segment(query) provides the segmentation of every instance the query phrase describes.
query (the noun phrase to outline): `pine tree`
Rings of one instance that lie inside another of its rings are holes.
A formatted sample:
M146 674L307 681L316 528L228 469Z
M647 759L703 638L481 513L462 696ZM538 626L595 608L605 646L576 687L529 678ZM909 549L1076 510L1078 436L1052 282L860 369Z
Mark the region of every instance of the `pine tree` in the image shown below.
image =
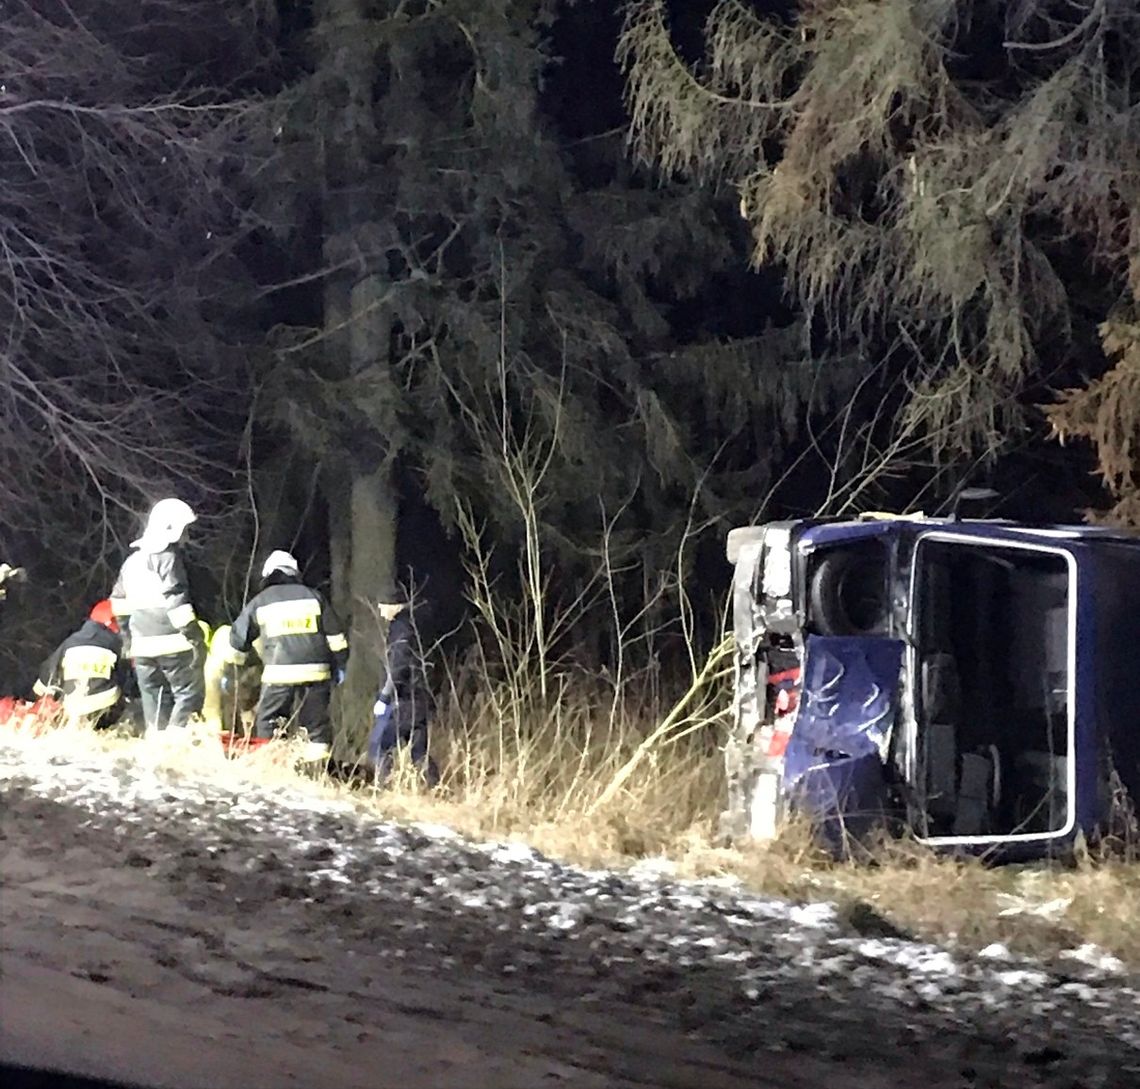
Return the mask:
M1140 134L1133 76L1140 46L1140 11L1126 0L1073 4L1028 0L1005 4L920 0L842 0L782 5L776 15L766 5L720 0L706 21L702 63L688 65L670 39L666 0L629 2L622 49L638 151L661 168L735 189L753 233L755 263L781 267L793 295L833 339L865 346L871 360L884 343L901 339L911 352L911 418L925 424L934 443L994 451L1024 420L1024 391L1057 378L1060 364L1104 367L1095 342L1095 325L1134 291L1140 199ZM1096 437L1114 443L1121 433L1102 424ZM1088 400L1070 398L1065 405L1086 413ZM1103 452L1111 476L1117 455Z
M1083 386L1066 390L1048 413L1055 433L1062 440L1076 437L1091 441L1098 453L1098 469L1115 504L1107 514L1098 514L1104 520L1131 526L1140 526L1140 323L1129 308L1123 308L1101 327L1102 343L1112 365L1106 373Z
M673 567L687 524L726 526L755 517L809 411L830 412L850 394L860 374L850 363L824 368L811 359L804 325L768 329L757 319L751 336L731 340L707 321L675 318L678 306L699 312L715 294L709 283L741 263L743 237L731 208L694 185L659 186L628 164L620 133L567 142L547 110L542 87L553 63L549 31L560 5L534 0L458 0L392 4L323 0L293 39L308 73L284 92L276 212L293 263L283 280L321 285L320 321L286 321L274 332L274 362L258 400L320 466L329 517L334 601L350 618L354 651L345 706L348 719L361 722L378 673L379 633L372 604L394 578L399 506L394 470L412 479L447 526L467 511L503 558L529 548L509 458L528 455L546 468L532 495L551 598L577 596L596 571L601 524L612 521L611 558L620 557L617 591L631 601Z
M543 105L543 78L552 63L548 31L558 5L534 0L461 0L392 4L323 0L305 37L309 75L284 95L282 217L300 222L319 196L321 257L302 273L323 284L323 326L288 324L276 331L276 364L261 399L322 464L331 525L334 599L352 618L354 654L347 704L357 720L375 681L379 643L372 603L393 579L398 506L391 473L396 462L409 466L429 502L449 525L465 505L504 551L522 547L524 528L511 488L503 444L533 452L548 465L536 498L542 548L560 573L551 593L577 594L596 559L601 520L622 510L612 545L634 561L623 577L640 594L645 575L670 568L697 490L703 504L696 517L723 523L752 516L821 376L807 359L802 327L772 331L729 344L697 326L680 339L670 316L679 303L707 294L709 279L740 260L739 241L726 226L724 205L689 186L658 187L628 168L620 138L563 143ZM854 374L845 370L823 386L822 408L841 396ZM299 258L306 244L301 231L292 243Z

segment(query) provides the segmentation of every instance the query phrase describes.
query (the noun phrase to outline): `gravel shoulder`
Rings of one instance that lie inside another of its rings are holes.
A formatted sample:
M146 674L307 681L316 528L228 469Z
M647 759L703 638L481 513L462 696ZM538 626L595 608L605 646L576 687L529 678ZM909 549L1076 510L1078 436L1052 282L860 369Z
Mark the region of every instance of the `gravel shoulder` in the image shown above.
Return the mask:
M713 884L690 885L641 874L597 873L560 865L515 845L471 844L441 829L385 823L347 804L166 771L129 754L88 754L73 760L0 743L0 1059L158 1087L394 1086L757 1087L860 1089L1025 1086L1101 1089L1140 1085L1140 1012L1135 979L1072 959L1052 965L963 957L841 920L828 905L789 905Z

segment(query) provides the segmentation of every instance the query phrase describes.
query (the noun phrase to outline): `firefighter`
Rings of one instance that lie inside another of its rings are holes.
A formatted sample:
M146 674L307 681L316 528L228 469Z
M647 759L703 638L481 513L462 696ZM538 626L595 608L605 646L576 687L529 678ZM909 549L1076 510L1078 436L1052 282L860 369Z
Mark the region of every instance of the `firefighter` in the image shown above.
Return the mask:
M329 707L332 684L343 681L348 649L347 639L333 610L318 591L308 587L301 577L297 560L289 552L273 551L262 567L262 590L248 602L230 630L231 661L240 666L259 639L262 662L261 689L255 713L255 736L264 740L299 727L306 731L309 741L321 748L323 757L329 754L332 738Z
M70 723L88 725L96 729L106 729L118 721L124 709L124 688L128 678L128 668L117 623L109 599L97 603L80 629L68 637L45 662L34 685L35 695L62 699L65 716Z
M428 727L431 710L431 697L419 648L408 594L400 587L378 604L380 615L388 624L385 659L386 676L373 709L374 723L368 746L368 762L375 770L378 779L385 779L390 772L399 746L407 746L412 763L421 770L429 786L434 786L439 780L438 768L428 751Z
M0 563L0 601L6 600L8 585L26 581L26 570L21 567L15 567L7 563Z
M124 563L111 596L113 611L126 637L127 653L133 658L147 734L172 728L183 728L200 715L203 707L206 641L189 594L187 576L179 547L189 526L197 520L189 505L174 497L159 501L150 512L142 537L132 543L132 551Z

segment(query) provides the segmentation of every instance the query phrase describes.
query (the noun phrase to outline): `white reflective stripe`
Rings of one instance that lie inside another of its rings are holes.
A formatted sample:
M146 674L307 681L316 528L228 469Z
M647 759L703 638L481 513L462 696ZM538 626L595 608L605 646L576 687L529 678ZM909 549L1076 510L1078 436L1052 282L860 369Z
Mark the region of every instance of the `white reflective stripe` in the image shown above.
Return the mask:
M53 690L46 686L37 678L33 686L33 691L36 696L44 696Z
M330 651L335 654L347 650L348 644L346 636L342 634L327 635L327 641Z
M285 601L272 602L256 609L256 619L263 635L268 638L274 638L291 635L317 634L320 628L319 622L321 611L320 604L315 598L302 598Z
M196 619L196 615L193 607L190 603L186 603L169 610L168 615L171 625L178 629L182 629L193 623Z
M65 696L63 701L65 711L70 714L91 714L114 706L120 698L120 689L116 686L102 692L91 694L72 693Z
M261 681L262 685L278 684L283 685L314 683L329 680L331 676L331 667L326 664L274 664L265 666L262 672Z
M62 678L66 681L84 680L94 678L105 680L110 679L118 660L118 656L114 651L98 646L74 646L67 649L62 656L61 665Z
M131 609L126 599L121 599L111 598L111 606L113 615L117 617L129 617L131 614Z
M131 644L131 653L134 658L152 658L190 652L193 648L185 636L180 633L149 636L134 635Z

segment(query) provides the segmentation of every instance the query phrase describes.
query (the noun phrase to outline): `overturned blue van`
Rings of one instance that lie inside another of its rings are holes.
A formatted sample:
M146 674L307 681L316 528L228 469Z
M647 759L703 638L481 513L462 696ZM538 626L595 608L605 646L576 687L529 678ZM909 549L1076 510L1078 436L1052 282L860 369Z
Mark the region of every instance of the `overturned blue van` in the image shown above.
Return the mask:
M1140 540L1109 529L1084 526L1036 526L1011 522L870 515L855 521L792 521L732 530L727 555L734 567L733 614L736 659L733 728L726 752L729 791L726 830L732 837L772 838L793 813L807 817L834 844L887 824L933 847L1017 861L1066 851L1080 837L1091 840L1135 817L1130 800L1140 798Z

